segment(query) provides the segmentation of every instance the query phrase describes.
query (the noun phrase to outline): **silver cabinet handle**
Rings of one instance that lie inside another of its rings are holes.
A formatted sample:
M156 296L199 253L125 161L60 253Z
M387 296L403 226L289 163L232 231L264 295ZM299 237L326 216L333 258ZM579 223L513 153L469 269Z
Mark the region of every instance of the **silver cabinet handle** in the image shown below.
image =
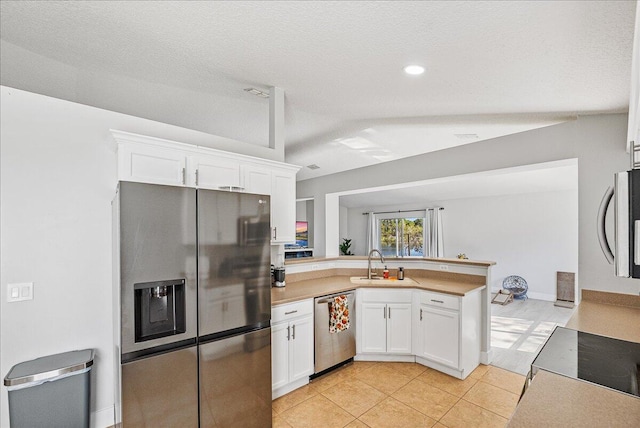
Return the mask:
M273 227L273 238L274 240L277 239L277 227Z
M388 317L390 320L391 316L391 309L392 308L388 307Z
M598 212L597 219L597 225L598 227L597 232L598 240L604 255L609 264L613 264L614 260L614 256L611 250L606 234L605 224L607 209L614 194L614 190L612 187L608 187L601 201Z
M420 321L424 320L423 319L423 310L421 307L420 312Z
M432 302L443 304L445 302L441 300L439 300L431 299L431 303Z
M218 190L220 190L232 192L242 192L246 189L244 187L236 186L218 186Z
M184 168L182 168L182 183L183 185L186 184L186 169Z
M387 310L386 305L383 309L383 315L384 319L388 318L386 316L386 308Z
M285 315L288 315L293 314L298 312L298 310L292 310L294 311L285 312L284 316Z
M198 171L196 168L195 175L195 184L197 187L198 183Z
M292 327L292 340L295 340L295 323Z
M290 338L290 326L287 326L287 339L289 342Z

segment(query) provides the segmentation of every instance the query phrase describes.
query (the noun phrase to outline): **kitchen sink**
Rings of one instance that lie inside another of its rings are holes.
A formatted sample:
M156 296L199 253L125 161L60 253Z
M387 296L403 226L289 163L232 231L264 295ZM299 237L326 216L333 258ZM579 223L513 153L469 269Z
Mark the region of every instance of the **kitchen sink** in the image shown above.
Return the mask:
M416 281L406 277L402 280L398 280L395 278L391 278L387 279L380 277L373 277L371 280L366 277L355 277L350 277L350 282L354 284L363 285L387 285L391 286L396 285L402 285L417 284Z

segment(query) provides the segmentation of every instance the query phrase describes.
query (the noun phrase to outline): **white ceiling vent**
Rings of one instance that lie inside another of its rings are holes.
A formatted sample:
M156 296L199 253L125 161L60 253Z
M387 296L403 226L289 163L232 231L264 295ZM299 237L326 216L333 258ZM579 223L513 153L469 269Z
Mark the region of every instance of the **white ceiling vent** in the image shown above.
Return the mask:
M454 134L455 137L462 140L474 140L479 138L477 134L473 133L468 133L470 134Z
M309 164L311 165L307 165L307 169L308 168L312 170L316 170L320 168L318 165L314 164Z
M255 88L245 88L244 91L263 98L269 98L269 93L267 92L265 92Z

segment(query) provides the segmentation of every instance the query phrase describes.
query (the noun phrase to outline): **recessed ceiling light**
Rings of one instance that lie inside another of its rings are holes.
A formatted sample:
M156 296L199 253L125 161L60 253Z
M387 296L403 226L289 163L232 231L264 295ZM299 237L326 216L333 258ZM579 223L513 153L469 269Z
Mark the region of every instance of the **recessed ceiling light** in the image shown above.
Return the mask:
M423 66L417 65L408 65L404 67L405 74L406 73L410 75L419 75L423 74L425 70Z

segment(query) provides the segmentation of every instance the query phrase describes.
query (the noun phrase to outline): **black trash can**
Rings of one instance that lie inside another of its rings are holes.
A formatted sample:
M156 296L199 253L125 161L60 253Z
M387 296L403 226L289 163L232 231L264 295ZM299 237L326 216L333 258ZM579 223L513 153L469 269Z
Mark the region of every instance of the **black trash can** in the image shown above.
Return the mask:
M10 424L12 428L62 427L86 428L90 427L90 373L95 352L91 349L61 353L16 364L5 377L4 384L8 389Z

